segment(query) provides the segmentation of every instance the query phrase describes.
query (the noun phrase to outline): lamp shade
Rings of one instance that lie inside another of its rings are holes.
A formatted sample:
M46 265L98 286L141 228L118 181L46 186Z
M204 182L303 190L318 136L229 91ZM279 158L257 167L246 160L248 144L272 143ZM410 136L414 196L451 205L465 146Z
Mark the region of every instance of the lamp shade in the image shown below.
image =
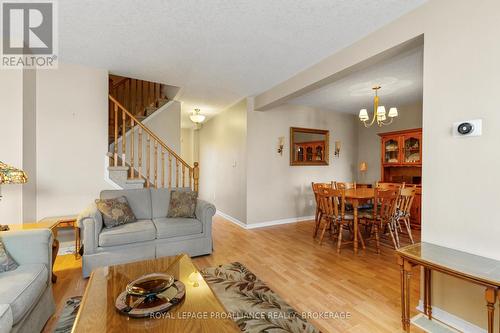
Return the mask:
M363 161L363 162L360 163L359 167L359 171L364 172L368 171L367 170L367 163Z
M399 116L398 115L398 111L396 107L391 107L389 110L388 116L392 118L395 117Z
M377 111L377 116L384 116L386 115L386 111L385 106L378 106Z
M8 165L0 161L0 184L20 184L25 183L29 180L25 172L21 170Z
M205 120L206 116L201 114L200 113L200 109L195 109L191 114L190 116L190 120L195 123L201 123Z
M361 109L359 112L359 119L362 121L367 121L369 118L368 114L367 109Z

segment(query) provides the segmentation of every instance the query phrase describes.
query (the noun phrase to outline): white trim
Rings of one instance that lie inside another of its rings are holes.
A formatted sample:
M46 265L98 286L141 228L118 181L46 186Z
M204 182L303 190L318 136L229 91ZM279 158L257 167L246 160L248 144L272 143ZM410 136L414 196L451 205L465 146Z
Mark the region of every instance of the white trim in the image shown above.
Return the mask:
M216 214L233 223L244 229L247 229L245 223L240 221L237 219L217 209Z
M432 305L432 318L442 323L462 332L473 333L487 333L487 330L477 326L461 318ZM417 307L417 310L423 313L423 301L419 299L419 303Z
M253 229L272 226L285 224L303 222L313 220L315 216L308 216L289 218L262 222L247 224L221 211L217 210L216 214L239 226L244 229Z

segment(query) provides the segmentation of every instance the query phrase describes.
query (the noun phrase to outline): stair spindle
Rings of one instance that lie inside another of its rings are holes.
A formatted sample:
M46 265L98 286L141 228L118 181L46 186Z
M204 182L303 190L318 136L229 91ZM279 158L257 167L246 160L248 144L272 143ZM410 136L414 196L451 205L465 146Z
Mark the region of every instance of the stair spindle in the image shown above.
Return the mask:
M162 164L161 171L161 187L164 188L165 186L165 152L162 146L161 151L161 166Z
M142 176L142 129L140 126L138 129L138 175L140 179Z
M148 189L150 186L150 165L151 161L150 140L150 136L148 133L147 138L147 147L146 156L147 159L146 164L146 185Z
M175 178L176 176L176 188L180 187L179 186L179 162L177 158L175 160L176 167L175 171L176 173Z
M172 159L171 154L169 151L168 158L168 163L169 161L168 170L168 188L170 189L172 186Z
M122 166L125 166L126 164L126 114L122 109Z
M189 188L192 189L192 168L189 168Z
M182 187L185 187L185 166L183 163L182 168Z
M115 118L114 125L114 165L115 167L118 166L118 105L116 104L114 104L114 120Z
M158 187L158 144L156 140L155 139L154 146L154 185L157 189Z
M133 117L132 119L131 117L131 138L130 157L130 178L133 179L135 178L135 174L134 155L134 141L135 133L134 126L135 126Z

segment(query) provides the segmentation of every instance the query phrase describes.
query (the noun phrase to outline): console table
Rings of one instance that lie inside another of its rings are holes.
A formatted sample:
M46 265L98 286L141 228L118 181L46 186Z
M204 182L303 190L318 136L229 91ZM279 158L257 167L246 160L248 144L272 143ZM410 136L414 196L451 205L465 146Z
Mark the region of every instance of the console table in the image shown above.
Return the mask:
M421 266L424 270L424 313L432 320L431 291L431 283L432 271L437 271L485 287L485 298L488 314L488 333L493 333L494 327L494 313L497 294L500 300L500 261L487 258L428 243L424 242L412 245L397 250L398 262L400 266L401 290L402 326L406 332L410 332L410 281L412 268L416 266Z

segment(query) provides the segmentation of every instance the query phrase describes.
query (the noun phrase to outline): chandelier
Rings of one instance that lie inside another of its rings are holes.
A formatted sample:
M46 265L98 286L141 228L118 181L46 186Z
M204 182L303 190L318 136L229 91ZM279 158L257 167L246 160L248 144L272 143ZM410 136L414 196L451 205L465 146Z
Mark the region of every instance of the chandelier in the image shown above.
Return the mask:
M398 111L396 107L390 107L388 115L386 116L386 111L385 106L379 106L378 90L381 89L381 86L375 86L372 88L375 92L375 95L373 104L373 108L374 112L373 117L371 121L370 120L367 109L361 109L359 112L359 118L363 123L366 128L371 127L376 121L378 126L381 127L384 125L388 125L392 123L394 118L398 116ZM389 117L389 120L387 120L387 116Z
M201 114L200 111L200 109L196 108L190 115L190 120L196 124L200 124L201 123L205 120L206 116Z

